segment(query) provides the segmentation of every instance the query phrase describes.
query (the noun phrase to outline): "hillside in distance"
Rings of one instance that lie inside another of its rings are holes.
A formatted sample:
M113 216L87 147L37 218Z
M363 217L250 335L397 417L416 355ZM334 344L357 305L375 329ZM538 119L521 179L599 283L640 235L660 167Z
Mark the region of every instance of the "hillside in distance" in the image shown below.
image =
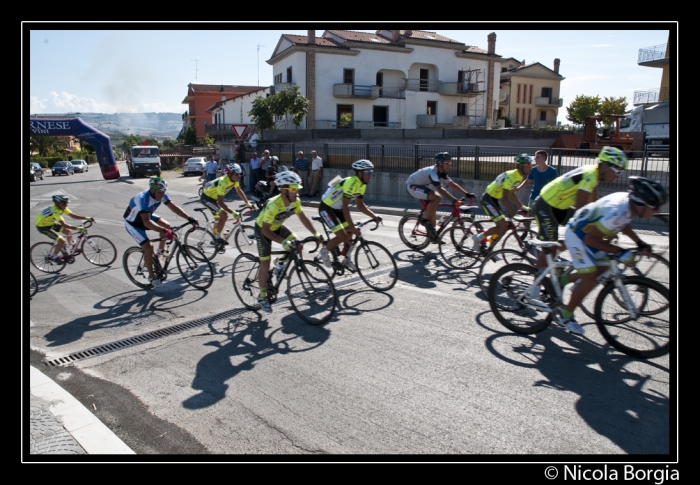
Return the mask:
M150 136L161 138L168 136L174 138L178 136L183 125L182 117L182 113L114 113L110 114L104 113L82 113L77 116L86 123L98 129L107 135L124 134L128 135L135 134L143 136Z

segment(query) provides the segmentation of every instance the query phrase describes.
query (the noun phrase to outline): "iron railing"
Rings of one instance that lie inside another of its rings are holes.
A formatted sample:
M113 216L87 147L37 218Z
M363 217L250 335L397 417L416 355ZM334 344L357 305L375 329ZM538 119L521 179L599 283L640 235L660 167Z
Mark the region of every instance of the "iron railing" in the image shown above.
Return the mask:
M638 53L638 64L642 63L666 58L667 44L662 44L654 46L640 49Z
M659 89L654 89L643 91L634 91L633 100L633 105L645 104L649 104L665 102L669 101L669 87L664 87Z

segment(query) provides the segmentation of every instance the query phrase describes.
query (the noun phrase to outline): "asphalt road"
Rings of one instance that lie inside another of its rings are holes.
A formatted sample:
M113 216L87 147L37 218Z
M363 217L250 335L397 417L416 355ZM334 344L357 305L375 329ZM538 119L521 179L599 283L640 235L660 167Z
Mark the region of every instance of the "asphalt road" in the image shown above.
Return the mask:
M109 268L94 267L81 257L55 276L34 271L40 292L23 306L24 346L30 361L85 404L137 454L186 454L251 455L294 456L293 460L324 460L328 455L386 461L421 460L420 455L444 455L446 461L473 461L485 456L542 455L546 461L572 461L584 454L589 461L607 461L611 455L653 455L657 460L676 452L676 418L675 353L647 361L633 359L611 349L588 318L578 315L587 332L582 338L553 326L534 336L516 336L496 322L472 272L451 270L429 254L410 251L398 240L398 216L385 215L385 225L364 235L387 246L400 265L398 284L388 293L376 293L360 282L338 284L340 309L325 326L313 327L298 319L287 304L276 305L271 315L243 310L231 286L231 265L237 253L233 248L215 259L215 282L204 292L189 287L174 269L162 289L140 290L128 280L121 265L122 252L135 243L124 229L121 217L129 198L147 186L147 179L103 181L98 169L68 177L49 177L29 185L29 210L22 215L29 226L29 246L43 239L33 228L32 220L57 191L71 196L70 210L98 219L90 233L106 236L118 247L117 261ZM197 178L166 173L171 198L187 212L197 206ZM78 359L66 365L47 366L45 362L115 343L109 351ZM158 213L175 224L184 222L165 208ZM139 340L135 337L161 330L164 336ZM306 230L293 217L289 225L305 236ZM665 244L663 237L647 234L658 245Z

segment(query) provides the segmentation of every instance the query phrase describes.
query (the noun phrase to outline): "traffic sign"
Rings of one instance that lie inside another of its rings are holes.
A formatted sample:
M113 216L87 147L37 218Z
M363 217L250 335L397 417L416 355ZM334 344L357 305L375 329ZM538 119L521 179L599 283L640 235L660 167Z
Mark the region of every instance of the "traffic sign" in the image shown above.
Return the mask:
M247 124L231 124L232 128L239 140L241 139L246 130L247 130L248 126Z

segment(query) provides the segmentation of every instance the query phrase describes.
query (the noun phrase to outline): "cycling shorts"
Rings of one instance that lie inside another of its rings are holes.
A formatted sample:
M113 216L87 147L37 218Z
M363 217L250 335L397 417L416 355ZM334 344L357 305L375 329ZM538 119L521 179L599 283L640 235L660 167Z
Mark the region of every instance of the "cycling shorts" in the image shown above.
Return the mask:
M258 248L258 253L260 261L269 260L271 257L271 240L262 234L262 227L255 223L254 230ZM271 231L284 239L287 239L292 233L285 226L281 226L275 230Z
M336 233L350 225L346 221L342 210L335 209L322 202L319 206L319 214L332 233Z
M545 241L558 241L558 227L565 224L575 212L572 208L562 209L557 209L551 206L538 195L534 206L535 216L539 230L539 239Z

